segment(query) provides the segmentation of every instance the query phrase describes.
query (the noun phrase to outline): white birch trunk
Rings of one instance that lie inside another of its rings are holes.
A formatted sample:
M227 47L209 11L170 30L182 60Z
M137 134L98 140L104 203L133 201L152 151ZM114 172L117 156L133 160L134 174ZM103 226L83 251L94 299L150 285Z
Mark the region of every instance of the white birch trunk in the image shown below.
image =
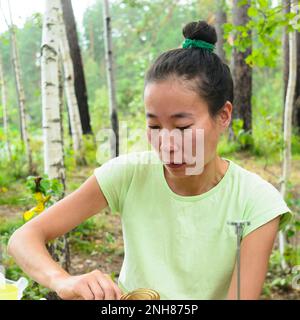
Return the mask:
M8 123L7 101L6 98L6 85L4 77L3 69L2 64L2 60L0 56L0 81L1 93L1 97L3 112L3 126L5 142L7 153L9 161L13 160L12 159L11 149L9 136Z
M12 52L12 60L15 78L18 100L19 107L20 117L21 140L24 142L26 155L27 159L29 172L32 173L33 171L32 157L32 153L30 143L27 127L27 115L25 105L25 95L23 86L20 66L20 62L17 45L16 40L15 26L13 24L11 11L10 6L8 0L8 4L10 19L10 28L9 26L11 40Z
M83 135L80 117L78 105L75 93L74 80L74 75L73 64L71 59L70 50L67 37L66 30L64 22L63 17L61 2L59 1L60 8L59 11L59 31L60 35L59 48L62 58L63 67L64 71L64 84L66 95L68 109L71 127L71 132L75 156L78 162L83 162L82 146L83 144L82 139L82 135Z
M65 177L64 159L62 130L61 128L62 124L60 114L59 76L58 49L59 51L59 32L58 19L60 0L47 0L44 18L41 51L41 74L42 96L43 135L44 141L44 170L50 179L56 178L64 181Z
M59 20L60 0L46 0L46 5L43 23L43 29L41 51L41 74L42 96L43 131L44 145L44 170L50 179L58 179L62 182L65 192L65 173L64 158L63 137L62 114L62 89L60 72L59 39L60 35L59 26ZM68 243L68 236L67 234L57 239L47 247L54 260L58 261L63 268L68 271L70 263L70 259ZM56 295L49 295L48 299L57 299Z
M113 62L112 46L111 31L111 19L109 13L109 4L108 0L103 0L103 12L104 28L105 50L106 66L108 83L109 97L110 116L112 128L112 134L110 138L111 152L112 157L118 156L119 152L119 143L118 124L117 109L115 87L115 82Z
M284 130L283 134L284 138L283 161L282 166L281 193L284 198L286 195L286 187L289 178L291 165L291 144L292 126L292 122L293 104L295 91L296 81L297 57L296 34L296 30L289 33L289 75L286 96L285 102L284 117ZM285 245L285 236L283 232L279 232L279 248L281 256L281 265L283 269L287 269L287 265L284 257ZM297 1L293 0L291 6L291 12L296 12Z

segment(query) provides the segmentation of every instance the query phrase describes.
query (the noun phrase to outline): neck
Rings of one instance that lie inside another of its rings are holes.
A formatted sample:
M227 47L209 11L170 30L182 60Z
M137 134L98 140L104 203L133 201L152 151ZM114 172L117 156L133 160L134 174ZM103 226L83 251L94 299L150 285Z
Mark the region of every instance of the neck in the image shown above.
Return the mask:
M203 173L197 175L190 175L178 176L172 175L164 166L165 177L168 184L172 190L176 193L180 195L187 196L199 195L208 191L218 184L225 174L228 168L229 164L226 160L222 159L217 155L204 165Z

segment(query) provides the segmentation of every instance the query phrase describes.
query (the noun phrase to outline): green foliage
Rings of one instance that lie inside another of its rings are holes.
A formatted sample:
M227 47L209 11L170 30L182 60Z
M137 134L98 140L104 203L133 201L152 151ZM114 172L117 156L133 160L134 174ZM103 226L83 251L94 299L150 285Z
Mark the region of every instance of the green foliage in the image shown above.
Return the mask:
M253 145L253 138L251 133L244 130L243 125L243 120L241 119L233 119L232 122L232 128L234 135L234 137L236 141L240 147L240 149L244 149L248 147Z
M263 294L268 298L272 298L271 295L273 293L283 291L287 292L291 290L292 290L292 277L293 277L292 273L288 270L284 271L281 269L280 262L281 257L280 254L279 250L273 250L269 262L269 269L264 285L263 290Z
M233 38L234 42L228 41L225 47L228 55L233 47L234 47L243 52L253 44L252 50L247 57L246 61L250 66L269 67L275 67L278 63L278 59L280 58L281 42L281 33L282 27L287 27L287 31L292 31L293 29L290 25L291 20L295 17L294 13L283 14L282 9L282 5L274 5L268 1L262 1L252 0L249 8L247 12L249 20L245 25L234 26L231 22L224 25L225 39ZM239 6L244 5L249 1L240 1Z
M285 200L290 209L292 210L295 215L295 219L286 228L285 233L288 239L295 237L299 234L300 230L300 197L295 196L295 187L289 180L286 187L286 193ZM294 248L295 253L291 252L293 251L293 246L286 250L288 250L290 258L294 255L296 260L299 259L298 263L294 261L291 265L295 265L300 264L300 259L299 252Z
M297 154L300 155L300 133L296 132L298 133L294 132L296 133L292 134L291 141L291 146L292 154L295 155ZM295 129L294 131L296 131Z
M44 193L42 194L46 196L50 196L53 198L48 202L48 206L52 205L55 201L54 198L58 199L62 197L63 192L64 192L62 183L57 179L49 179L48 175L46 174L45 174L41 176L41 179L37 187L36 181L37 177L35 176L28 176L26 180L26 188L33 194L37 192L39 192Z
M223 135L220 140L218 144L218 148L217 150L220 155L225 157L227 156L231 156L231 158L234 154L236 152L240 150L240 146L237 141L233 141L228 139L228 135Z
M275 154L282 152L283 146L283 138L280 132L280 125L277 119L271 116L266 115L260 120L265 123L258 127L256 124L255 131L255 143L254 154L265 156L266 160Z
M0 218L0 243L3 245L7 245L9 238L15 230L19 228L23 223L21 219L11 219L7 220L3 218Z

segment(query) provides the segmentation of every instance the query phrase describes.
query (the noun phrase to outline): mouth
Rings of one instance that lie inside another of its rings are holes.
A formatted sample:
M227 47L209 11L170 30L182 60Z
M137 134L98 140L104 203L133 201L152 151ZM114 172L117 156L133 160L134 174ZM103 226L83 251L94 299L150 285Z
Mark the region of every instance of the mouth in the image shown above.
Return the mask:
M175 163L165 163L166 166L172 169L176 169L184 167L186 164L186 163L177 164Z

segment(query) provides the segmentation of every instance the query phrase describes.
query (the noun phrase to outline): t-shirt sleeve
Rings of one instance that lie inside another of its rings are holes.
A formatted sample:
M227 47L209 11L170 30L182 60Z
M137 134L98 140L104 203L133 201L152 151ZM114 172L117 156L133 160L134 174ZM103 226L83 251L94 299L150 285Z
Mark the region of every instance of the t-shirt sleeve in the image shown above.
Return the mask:
M101 190L105 197L111 210L112 214L119 213L122 217L122 210L125 198L129 187L133 177L134 171L134 164L128 160L128 155L121 155L105 162L100 166L94 169L94 174L101 189Z
M285 201L279 191L270 183L262 179L261 179L252 190L249 195L244 215L244 219L250 222L250 226L245 226L243 233L243 237L244 237L254 230L270 221L278 216L280 216L279 230L284 230L287 224L291 222L294 217L294 214L287 205Z

